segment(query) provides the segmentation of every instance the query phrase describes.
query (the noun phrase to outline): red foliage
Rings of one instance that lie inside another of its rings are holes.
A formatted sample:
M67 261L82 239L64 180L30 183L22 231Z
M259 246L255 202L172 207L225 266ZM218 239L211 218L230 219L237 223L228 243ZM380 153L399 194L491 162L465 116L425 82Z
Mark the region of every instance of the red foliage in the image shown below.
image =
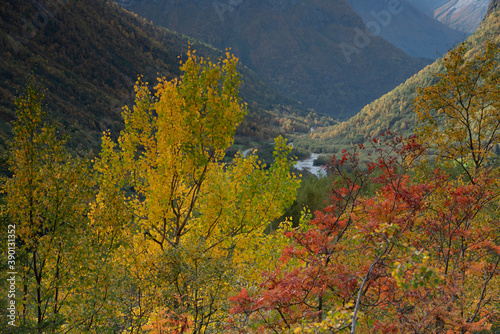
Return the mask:
M439 169L427 173L425 179L416 177L417 161L426 152L415 136L405 139L389 132L372 143L379 157L362 169L358 153L343 152L341 160L333 156L329 168L335 181L330 196L331 203L321 212L316 212L308 226L302 226L288 233L290 244L282 253L280 269L263 275L265 279L256 295L252 298L245 290L230 300L235 304L231 312L250 315L261 310L274 311L280 316L261 316L268 327L290 327L301 319L318 320L324 317L324 311L339 305L354 304L355 318L359 308L375 320L370 331L384 333L413 333L444 332L451 329L462 328L464 333L470 328L485 329L492 311L487 305L485 293L493 278L499 276L500 248L497 243L500 232L486 215L476 222L475 218L499 195L492 178L487 170L470 184L461 184ZM469 300L461 300L464 289L477 289L478 293ZM473 283L467 278L469 274L476 275ZM475 307L464 308L465 303L473 303ZM292 261L299 265L289 270Z

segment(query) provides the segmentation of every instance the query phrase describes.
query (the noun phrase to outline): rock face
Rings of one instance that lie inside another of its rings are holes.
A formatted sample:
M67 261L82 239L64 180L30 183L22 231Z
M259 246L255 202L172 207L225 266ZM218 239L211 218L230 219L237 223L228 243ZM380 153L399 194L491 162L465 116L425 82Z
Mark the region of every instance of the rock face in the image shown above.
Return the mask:
M491 0L407 0L425 12L429 15L435 18L444 24L456 30L470 34L474 32L478 27L484 16Z
M362 107L389 91L428 64L429 60L415 59L370 31L346 0L163 0L135 0L126 4L128 9L159 25L212 45L220 49L231 47L243 64L250 67L266 82L277 88L281 94L300 101L308 108L342 119L349 117L360 111ZM373 23L381 26L385 21ZM399 8L391 8L394 13Z
M434 11L434 16L443 23L457 30L471 33L475 31L484 17L485 13L487 9L489 0L454 0L447 3Z
M500 0L492 0L490 4L486 13L485 17L487 17L492 13L497 10L500 10Z

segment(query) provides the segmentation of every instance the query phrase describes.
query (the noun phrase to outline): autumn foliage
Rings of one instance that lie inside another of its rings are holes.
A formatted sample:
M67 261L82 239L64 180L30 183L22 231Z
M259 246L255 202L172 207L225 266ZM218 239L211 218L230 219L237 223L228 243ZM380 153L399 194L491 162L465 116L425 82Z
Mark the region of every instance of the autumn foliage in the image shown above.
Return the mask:
M244 290L232 298L233 305L232 312L241 321L256 325L266 332L281 332L281 328L293 329L296 333L307 330L331 332L342 331L378 333L470 333L489 328L494 317L498 315L498 290L500 251L498 244L499 229L495 211L499 193L492 170L483 170L472 183L451 177L446 171L430 166L423 161L426 151L415 137L405 138L387 132L382 140L372 141L378 155L366 167L360 164L357 152L344 154L340 159L332 158L330 169L335 182L330 195L330 204L312 220L305 219L300 226L287 234L289 245L283 250L278 270L263 273L263 281L254 292Z
M456 87L462 92L468 81L459 76L487 68L487 77L476 82L481 92L468 95L486 94L487 107L465 109L475 121L453 123L455 116L439 103L444 96L455 104L454 93L443 89L441 81L423 91L419 107L426 125L420 134L407 137L386 130L381 137L332 157L327 169L332 183L323 209L312 213L304 207L299 223L281 215L294 201L300 181L292 171L291 148L281 136L274 140L274 161L268 166L253 152L245 157L237 153L231 161L224 158L247 108L239 97L240 76L237 70L238 59L228 53L216 63L189 51L181 66L182 75L177 79L160 78L154 89L138 78L134 106L123 108L124 128L118 135L109 131L103 133L101 153L95 158L76 157L65 149L66 142L48 120L42 104L43 95L31 84L17 102L17 120L14 125L15 136L10 148L9 173L1 184L0 223L16 227L16 297L19 302L16 333L348 333L485 333L500 321L500 274L499 169L493 162L494 145L498 144L498 107L495 71L490 63L480 66L478 58L493 62L497 53L490 44L485 54L470 62L463 59L465 51L460 47L445 60L450 71L440 79L463 82ZM444 126L450 135L445 142L434 139ZM470 147L456 139L468 131ZM439 116L446 113L446 122L438 124Z
M328 169L333 180L328 206L312 215L306 211L299 226L285 234L289 241L282 251L279 265L276 269L263 272L261 282L242 290L232 298L230 329L236 332L300 332L401 333L475 333L490 329L499 317L500 244L498 168L487 163L498 140L498 45L489 43L482 54L467 58L467 45L461 45L442 60L446 72L439 75L436 83L422 90L415 104L423 125L418 134L406 138L388 131L366 145L358 144L353 152L343 151L340 157L333 156ZM360 155L371 157L368 163L361 163Z
M453 161L460 166L468 175L471 180L480 167L492 157L500 142L500 87L499 60L500 50L497 43L486 43L485 51L471 55L467 44L463 43L446 55L442 61L445 71L437 76L439 80L436 84L420 89L419 94L415 100L415 110L421 122L418 131L431 147L437 149L439 157Z

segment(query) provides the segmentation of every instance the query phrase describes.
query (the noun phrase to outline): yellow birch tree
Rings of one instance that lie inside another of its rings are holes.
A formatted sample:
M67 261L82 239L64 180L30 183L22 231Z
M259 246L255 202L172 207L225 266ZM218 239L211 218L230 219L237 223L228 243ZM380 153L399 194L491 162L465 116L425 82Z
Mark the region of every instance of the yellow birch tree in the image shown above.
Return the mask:
M294 199L299 182L290 172L290 162L287 156L291 149L280 137L275 142L275 162L269 168L254 155L244 158L238 155L231 164L222 163L227 148L232 144L235 130L246 114L246 105L241 103L238 94L240 79L237 70L237 59L228 52L217 64L197 55L189 49L186 61L181 63L182 77L169 81L160 77L152 95L146 82L137 81L135 106L131 109L125 107L123 113L125 128L115 143L108 132L104 134L101 155L95 166L99 174L100 191L91 216L96 224L107 225L98 221L107 221L110 226L122 226L125 231L124 241L116 261L118 270L126 277L120 302L123 314L127 317L125 333L139 333L143 331L178 333L185 332L196 333L221 332L229 308L227 297L238 287L249 283L258 271L253 268L270 265L262 251L279 247L280 236L265 236L264 230ZM123 207L117 216L100 214L110 202ZM126 212L130 212L130 219L125 218Z

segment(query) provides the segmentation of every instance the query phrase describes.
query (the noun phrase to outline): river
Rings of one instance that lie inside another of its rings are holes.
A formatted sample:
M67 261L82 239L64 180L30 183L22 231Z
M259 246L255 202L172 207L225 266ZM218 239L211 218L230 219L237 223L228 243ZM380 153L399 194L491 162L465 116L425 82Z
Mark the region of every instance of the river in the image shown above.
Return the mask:
M295 166L297 169L302 171L305 170L317 176L318 177L322 177L327 175L326 171L324 166L314 166L314 161L320 155L318 154L313 153L308 159L300 160L298 160ZM242 155L245 159L249 152L251 152L252 148L246 150L242 152Z
M306 170L310 172L318 177L326 176L326 171L324 166L314 166L314 160L320 155L318 154L314 154L314 153L307 159L297 161L297 162L295 167L299 170Z

